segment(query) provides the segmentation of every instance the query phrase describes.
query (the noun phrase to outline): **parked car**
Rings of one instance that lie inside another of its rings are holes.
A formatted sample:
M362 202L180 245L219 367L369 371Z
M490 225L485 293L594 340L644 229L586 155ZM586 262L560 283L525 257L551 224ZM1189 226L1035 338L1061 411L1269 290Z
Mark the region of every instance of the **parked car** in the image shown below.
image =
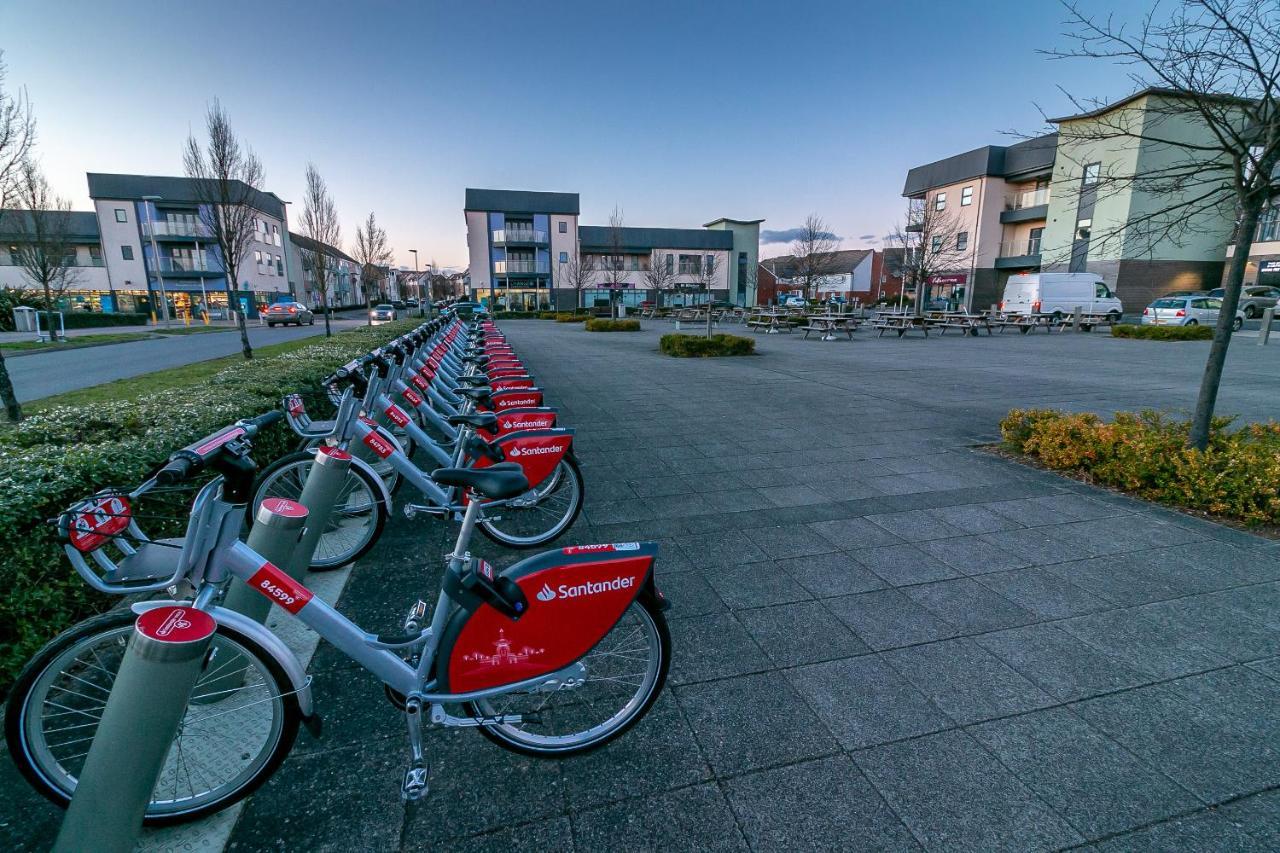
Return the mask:
M788 296L781 303L783 307L794 308L802 308L807 307L807 302L803 297L795 296Z
M278 324L314 325L315 319L312 311L299 303L291 301L283 301L274 303L268 307L264 313L268 327L273 327Z
M419 307L419 301L416 299L411 298L404 300L404 304L409 308L415 308Z
M1220 315L1221 301L1217 298L1207 295L1199 294L1190 296L1164 297L1156 300L1144 309L1141 321L1142 325L1164 325L1185 326L1204 325L1213 326L1217 324ZM1233 330L1238 330L1244 325L1245 313L1238 309L1232 326Z
M370 312L370 320L377 322L389 322L397 319L397 311L393 305L384 303L374 306Z
M406 309L408 307L407 303L402 300L394 300L391 304L393 308L394 308L398 311Z
M1108 315L1113 323L1120 320L1123 310L1121 303L1099 275L1091 273L1024 273L1011 276L1006 283L1003 298L999 304L1000 311L1014 314L1047 314L1063 317L1070 315L1079 306L1085 314Z
M1242 288L1238 307L1246 319L1254 319L1261 316L1266 308L1275 307L1280 299L1280 289L1269 286L1250 285ZM1207 292L1207 296L1219 299L1223 297L1225 292L1223 288L1217 288Z

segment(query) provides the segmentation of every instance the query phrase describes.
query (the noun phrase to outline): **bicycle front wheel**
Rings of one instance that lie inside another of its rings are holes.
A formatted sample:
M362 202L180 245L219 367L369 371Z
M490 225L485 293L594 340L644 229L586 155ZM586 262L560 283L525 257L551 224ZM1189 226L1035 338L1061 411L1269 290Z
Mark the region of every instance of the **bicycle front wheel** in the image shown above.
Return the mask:
M364 555L376 542L386 522L389 511L378 483L365 469L352 465L336 496L328 523L318 541L309 566L312 571L323 571L343 567ZM249 509L250 522L263 500L274 497L298 501L314 461L314 452L298 451L280 458L265 469L259 477Z
M531 488L531 497L518 499L512 503L492 510L494 517L482 520L479 526L486 536L503 545L515 548L531 548L546 544L562 534L574 523L582 509L584 498L584 485L579 467L572 455L566 454L557 467L541 482Z
M288 678L277 662L250 638L219 624L187 711L172 744L144 816L149 826L181 823L224 809L264 783L288 754L296 736L302 713ZM66 807L72 798L137 617L126 609L87 620L58 636L32 659L20 675L8 700L5 723L9 752L21 773L38 791L59 806Z
M509 693L466 705L467 713L479 717L521 715L521 722L479 727L484 736L513 751L537 756L562 756L589 751L621 735L649 710L665 683L670 661L670 635L663 615L655 608L638 601L632 603L612 630L576 665L576 673L553 689Z

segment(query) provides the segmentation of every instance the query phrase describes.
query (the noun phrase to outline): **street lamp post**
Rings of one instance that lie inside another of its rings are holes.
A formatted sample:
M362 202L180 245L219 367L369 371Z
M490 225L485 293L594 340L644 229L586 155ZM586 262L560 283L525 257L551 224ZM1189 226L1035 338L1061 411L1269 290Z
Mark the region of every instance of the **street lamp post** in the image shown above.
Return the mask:
M142 197L143 201L148 203L147 208L148 229L153 252L152 256L161 297L161 314L166 328L171 326L165 287L162 274L157 242L155 236L155 219L152 213L153 203L163 199L159 196L151 195Z
M407 250L414 255L415 263L415 276L414 280L416 293L419 304L420 314L421 318L424 309L422 304L423 300L421 281L419 275L419 267L418 250L414 249Z

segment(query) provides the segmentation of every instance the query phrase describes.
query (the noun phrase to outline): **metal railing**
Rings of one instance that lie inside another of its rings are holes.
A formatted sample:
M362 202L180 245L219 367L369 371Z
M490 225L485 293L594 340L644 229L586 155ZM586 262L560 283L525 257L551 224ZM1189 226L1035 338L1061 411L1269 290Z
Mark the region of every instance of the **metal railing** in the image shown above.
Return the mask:
M223 271L210 265L207 256L202 255L198 257L187 258L183 257L160 257L159 270L163 272L221 272Z
M90 258L86 260L82 260L77 257L71 256L62 259L59 265L63 267L74 268L82 268L105 267L105 261L101 258ZM22 266L23 264L10 253L6 252L0 255L0 266Z
M158 236L156 237L171 236L212 237L212 232L205 223L199 221L183 220L173 219L175 220L159 220L152 222L143 221L142 229L144 237Z
M1040 254L1042 238L1037 237L1004 242L1000 243L999 257L1019 257Z
M545 261L529 260L507 260L505 261L496 261L494 265L494 272L498 275L523 274L548 274L550 265Z
M1043 187L1005 195L1005 210L1017 210L1044 205L1048 203L1050 196L1050 188Z
M507 228L493 231L493 243L500 243L519 242L543 244L548 242L548 233L542 230L519 228Z

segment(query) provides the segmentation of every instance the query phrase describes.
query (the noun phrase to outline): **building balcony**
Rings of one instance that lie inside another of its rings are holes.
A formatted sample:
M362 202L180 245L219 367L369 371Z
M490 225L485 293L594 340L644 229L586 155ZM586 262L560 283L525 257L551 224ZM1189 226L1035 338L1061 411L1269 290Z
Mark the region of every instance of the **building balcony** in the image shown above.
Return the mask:
M530 244L528 245L544 245L548 243L548 232L541 230L521 228L507 228L492 231L492 237L494 245Z
M212 238L212 231L205 223L197 221L171 220L158 220L153 222L143 221L142 226L142 232L145 238L149 239L153 236L158 239L171 238L183 238L187 239L200 238Z
M1042 188L1006 195L1003 210L1000 215L1000 222L1008 224L1047 219L1047 208L1050 196L1050 190L1047 186Z
M507 260L505 261L495 261L494 266L494 274L500 276L514 277L519 276L549 275L549 263L545 261L529 260Z
M61 260L60 266L68 268L101 268L106 266L103 258L97 258L81 259L77 257L69 256ZM23 266L18 257L8 252L0 254L0 266Z
M1019 240L1002 242L995 263L995 269L1014 269L1040 266L1041 244L1041 237Z
M161 257L159 264L160 273L167 276L221 275L223 270L209 262L207 257L188 258L174 257Z

